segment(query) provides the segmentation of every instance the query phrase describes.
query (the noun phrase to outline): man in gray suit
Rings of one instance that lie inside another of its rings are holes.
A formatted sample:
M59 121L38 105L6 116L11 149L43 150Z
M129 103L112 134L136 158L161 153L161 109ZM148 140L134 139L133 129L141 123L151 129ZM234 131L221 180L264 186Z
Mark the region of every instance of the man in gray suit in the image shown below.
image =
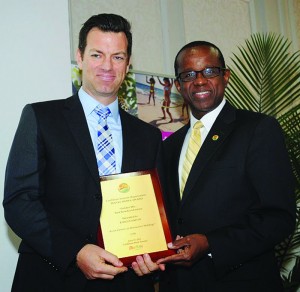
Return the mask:
M60 292L73 291L154 291L151 276L138 277L158 268L147 255L133 263L133 269L129 269L114 255L97 245L97 234L102 202L102 198L99 183L99 175L152 169L158 166L161 144L161 135L160 131L125 112L118 105L117 92L125 77L129 67L132 43L132 37L128 21L120 16L112 14L99 14L87 20L80 31L77 58L78 64L82 72L82 86L78 93L66 99L43 102L25 105L10 153L7 165L5 184L4 206L7 223L22 240L19 250L19 258L13 284L12 291L38 292L43 291ZM98 122L99 118L97 111L107 111L107 124L104 141L106 154L100 154Z

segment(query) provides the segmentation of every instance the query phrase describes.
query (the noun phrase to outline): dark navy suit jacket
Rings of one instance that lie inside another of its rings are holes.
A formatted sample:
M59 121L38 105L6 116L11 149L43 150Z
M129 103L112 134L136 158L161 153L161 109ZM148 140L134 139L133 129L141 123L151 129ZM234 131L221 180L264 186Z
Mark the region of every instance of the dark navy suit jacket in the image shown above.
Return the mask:
M164 141L167 185L167 196L173 233L183 236L190 234L199 233L207 236L212 256L205 256L197 262L190 268L168 268L170 275L162 282L161 287L166 287L161 291L223 291L257 291L282 291L278 268L274 255L274 247L294 230L295 220L294 182L288 155L280 126L275 119L265 115L242 110L236 110L227 102L214 123L196 158L187 181L182 200L180 200L178 171L179 156L189 125L185 126Z
M102 202L96 158L87 124L81 104L77 94L67 99L37 103L28 105L24 108L9 156L6 173L4 202L5 217L10 227L22 240L19 250L20 254L19 261L14 281L14 291L83 291L87 281L75 264L76 253L87 243L96 244L96 240ZM161 134L159 130L120 109L123 138L123 151L122 172L127 172L157 168L161 147ZM112 281L92 281L95 290L110 289L129 291L152 291L153 286L148 277L139 278L131 271L118 277ZM91 286L88 290L93 291Z

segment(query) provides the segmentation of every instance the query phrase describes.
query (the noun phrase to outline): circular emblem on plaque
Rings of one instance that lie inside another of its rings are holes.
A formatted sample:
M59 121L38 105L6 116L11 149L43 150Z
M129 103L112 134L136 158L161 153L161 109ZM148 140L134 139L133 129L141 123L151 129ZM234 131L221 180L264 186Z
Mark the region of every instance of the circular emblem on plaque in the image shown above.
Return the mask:
M122 193L127 193L130 189L129 185L126 183L121 183L118 188L118 191Z

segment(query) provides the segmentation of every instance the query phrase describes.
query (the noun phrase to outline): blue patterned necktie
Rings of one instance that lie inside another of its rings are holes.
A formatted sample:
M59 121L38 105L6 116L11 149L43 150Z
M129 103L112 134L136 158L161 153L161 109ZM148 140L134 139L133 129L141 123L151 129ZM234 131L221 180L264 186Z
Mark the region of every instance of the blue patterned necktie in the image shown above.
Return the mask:
M105 175L114 174L116 171L115 150L113 146L113 142L112 135L108 127L107 122L107 118L111 112L108 107L102 108L101 109L98 105L94 110L99 117L97 131L97 149L96 154L99 174L100 176Z

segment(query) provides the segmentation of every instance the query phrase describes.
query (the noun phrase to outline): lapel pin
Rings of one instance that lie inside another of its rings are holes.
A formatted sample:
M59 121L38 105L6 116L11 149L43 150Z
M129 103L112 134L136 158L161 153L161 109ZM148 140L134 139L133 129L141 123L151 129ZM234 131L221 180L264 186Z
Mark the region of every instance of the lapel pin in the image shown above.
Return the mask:
M213 141L217 141L219 138L219 136L217 135L213 135L212 138Z

